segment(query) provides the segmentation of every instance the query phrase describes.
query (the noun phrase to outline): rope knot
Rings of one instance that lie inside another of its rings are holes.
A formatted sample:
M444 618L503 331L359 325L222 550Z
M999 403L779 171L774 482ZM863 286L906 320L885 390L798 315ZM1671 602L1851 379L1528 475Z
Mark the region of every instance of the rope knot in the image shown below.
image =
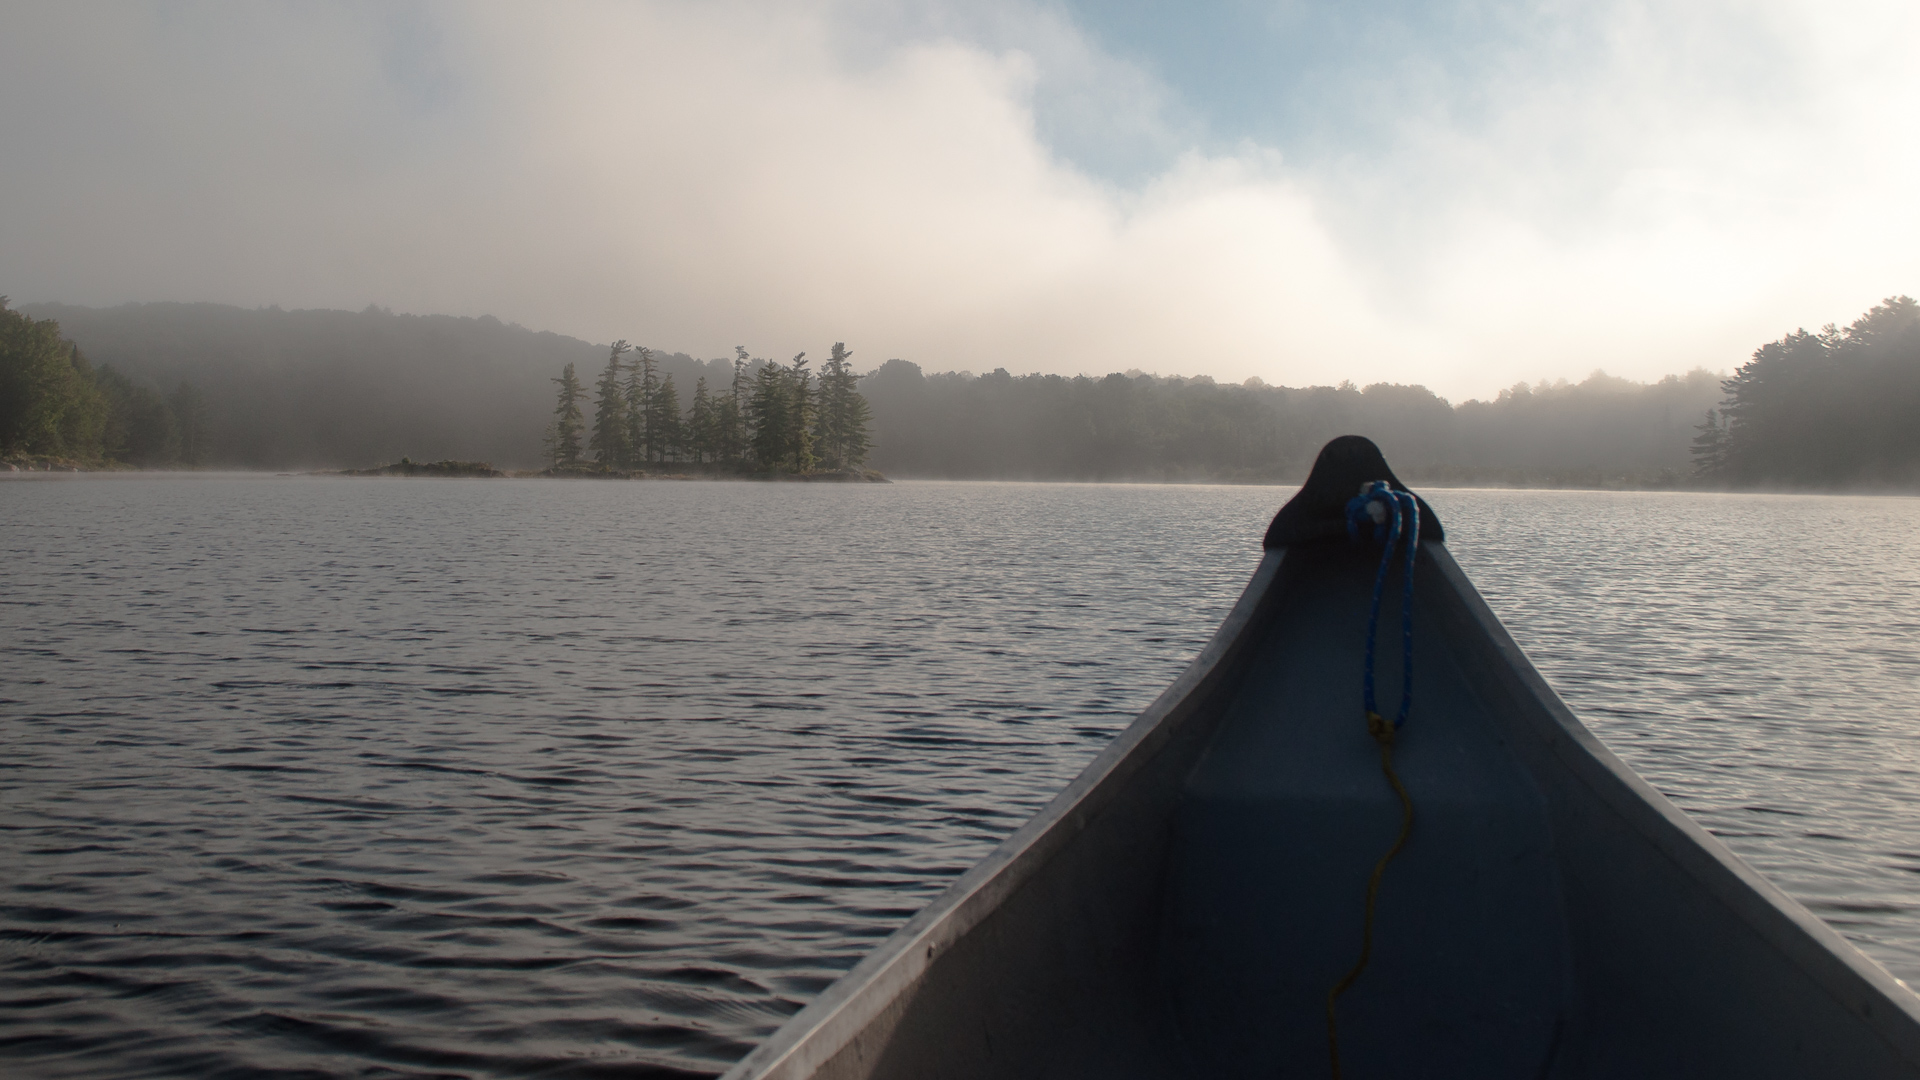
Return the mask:
M1397 539L1398 533L1399 502L1398 495L1387 481L1381 480L1363 484L1358 493L1346 504L1346 523L1349 537L1356 542L1360 540L1362 531L1370 528L1373 541L1379 543L1387 541L1390 533Z
M1397 731L1396 725L1389 721L1377 712L1367 711L1368 734L1384 748L1389 748L1393 745Z

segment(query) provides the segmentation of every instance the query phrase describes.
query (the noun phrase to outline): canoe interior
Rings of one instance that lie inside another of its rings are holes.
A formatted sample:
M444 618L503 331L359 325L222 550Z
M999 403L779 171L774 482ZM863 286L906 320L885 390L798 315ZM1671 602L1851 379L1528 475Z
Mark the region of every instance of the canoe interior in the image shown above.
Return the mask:
M1297 1062L1315 1077L1328 1071L1325 997L1360 952L1366 878L1399 830L1402 808L1382 775L1377 745L1366 735L1359 692L1372 563L1334 548L1336 557L1298 560L1288 614L1266 635L1175 810L1162 903L1161 982L1197 1065L1213 1075L1271 1071L1278 1062ZM1375 953L1360 980L1341 1000L1343 1058L1354 1076L1403 1076L1420 1069L1534 1077L1555 1053L1573 998L1572 951L1545 801L1433 627L1416 624L1414 712L1397 743L1395 765L1415 804L1415 836L1390 866L1378 901ZM1398 594L1384 603L1378 686L1382 711L1396 707L1400 691Z
M1362 646L1375 562L1338 543L1270 553L1227 626L1192 669L1040 816L732 1072L731 1077L1327 1077L1326 993L1359 954L1366 875L1396 835L1400 813L1360 714ZM1440 544L1425 544L1416 574L1414 707L1395 759L1417 808L1413 836L1382 884L1372 963L1339 1007L1346 1077L1920 1076L1920 1000L1751 872L1600 748L1537 677ZM1398 577L1383 604L1378 690L1384 712L1400 700Z

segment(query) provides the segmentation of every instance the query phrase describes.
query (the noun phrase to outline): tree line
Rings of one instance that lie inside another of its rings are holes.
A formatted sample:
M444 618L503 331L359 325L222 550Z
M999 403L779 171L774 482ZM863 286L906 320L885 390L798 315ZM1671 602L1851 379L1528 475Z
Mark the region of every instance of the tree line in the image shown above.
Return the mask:
M875 415L873 465L889 475L958 479L1292 483L1302 479L1322 444L1339 434L1358 433L1376 440L1402 477L1426 482L1577 486L1660 486L1687 483L1692 424L1718 397L1720 376L1701 370L1644 384L1598 372L1579 382L1556 380L1516 384L1491 399L1452 404L1423 386L1385 383L1291 388L1261 382L1221 383L1207 377L1166 377L1134 371L1097 376L928 373L906 360L890 360L860 381Z
M809 368L804 351L785 364L750 357L747 348L736 346L729 383L718 392L711 391L705 375L697 376L689 408L683 413L672 373L661 374L654 350L615 341L591 393L593 416L589 424L581 407L589 394L569 362L558 379L557 404L543 441L551 468L559 472L640 472L689 466L709 471L754 471L803 474L857 471L868 459L870 413L844 343L835 343L817 375Z
M1920 482L1920 303L1903 295L1887 298L1843 330L1830 323L1815 334L1802 328L1762 347L1721 386L1725 395L1698 426L1692 449L1696 474L1706 480L1737 486L1759 485L1816 488L1911 486Z
M182 380L171 393L162 394L136 383L109 365L94 367L76 344L63 338L57 320L37 320L10 308L8 298L0 295L0 458L90 467L119 463L144 467L197 466L205 458L206 402L194 385Z
M1801 330L1760 347L1732 377L1700 370L1644 384L1597 373L1583 380L1521 383L1484 400L1451 403L1418 385L1288 387L1128 373L1081 377L926 371L902 358L830 381L821 362L772 364L745 356L705 359L655 350L641 355L484 318L161 303L95 308L42 304L0 309L0 455L75 462L285 469L358 467L445 458L526 469L554 462L540 435L556 417L550 377L569 364L587 373L614 359L621 398L603 419L597 381L576 379L576 467L597 470L601 456L623 470L822 469L857 461L895 476L970 479L1298 482L1327 438L1352 431L1376 439L1405 478L1422 482L1590 486L1920 487L1920 344L1914 300L1894 296L1845 329ZM842 411L822 403L835 385L859 394L865 448L833 450Z

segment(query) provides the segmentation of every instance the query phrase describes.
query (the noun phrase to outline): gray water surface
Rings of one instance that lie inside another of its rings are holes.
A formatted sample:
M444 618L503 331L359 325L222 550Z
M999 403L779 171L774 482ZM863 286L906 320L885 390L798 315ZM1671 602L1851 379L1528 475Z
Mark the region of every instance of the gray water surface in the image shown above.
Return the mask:
M0 483L0 1065L22 1075L557 1076L711 1075L736 1059L1046 801L1193 656L1246 583L1266 520L1290 491L1244 488L980 484L804 485L196 477L87 477ZM1920 503L1906 499L1430 491L1461 562L1572 707L1641 773L1897 974L1920 975L1920 780L1914 773Z

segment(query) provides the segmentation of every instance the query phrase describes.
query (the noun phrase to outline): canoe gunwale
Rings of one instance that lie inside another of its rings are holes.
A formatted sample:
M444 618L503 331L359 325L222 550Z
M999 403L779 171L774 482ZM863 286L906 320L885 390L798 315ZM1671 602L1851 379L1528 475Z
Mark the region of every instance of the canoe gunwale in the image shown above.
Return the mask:
M1889 1043L1907 1061L1920 1061L1920 996L1812 912L1746 864L1725 842L1705 829L1603 745L1559 697L1526 656L1443 545L1429 542L1422 547L1466 616L1503 662L1488 665L1495 679L1522 707L1516 712L1550 756L1603 805L1696 883L1714 900Z
M1272 585L1284 560L1284 549L1267 549L1244 591L1206 646L1159 696L1063 789L1044 808L722 1076L722 1080L807 1077L844 1050L920 979L946 947L965 936L1046 864L1050 857L1125 793L1127 781L1156 756L1191 712L1186 708L1237 675L1240 664L1258 635L1247 632L1271 612Z

